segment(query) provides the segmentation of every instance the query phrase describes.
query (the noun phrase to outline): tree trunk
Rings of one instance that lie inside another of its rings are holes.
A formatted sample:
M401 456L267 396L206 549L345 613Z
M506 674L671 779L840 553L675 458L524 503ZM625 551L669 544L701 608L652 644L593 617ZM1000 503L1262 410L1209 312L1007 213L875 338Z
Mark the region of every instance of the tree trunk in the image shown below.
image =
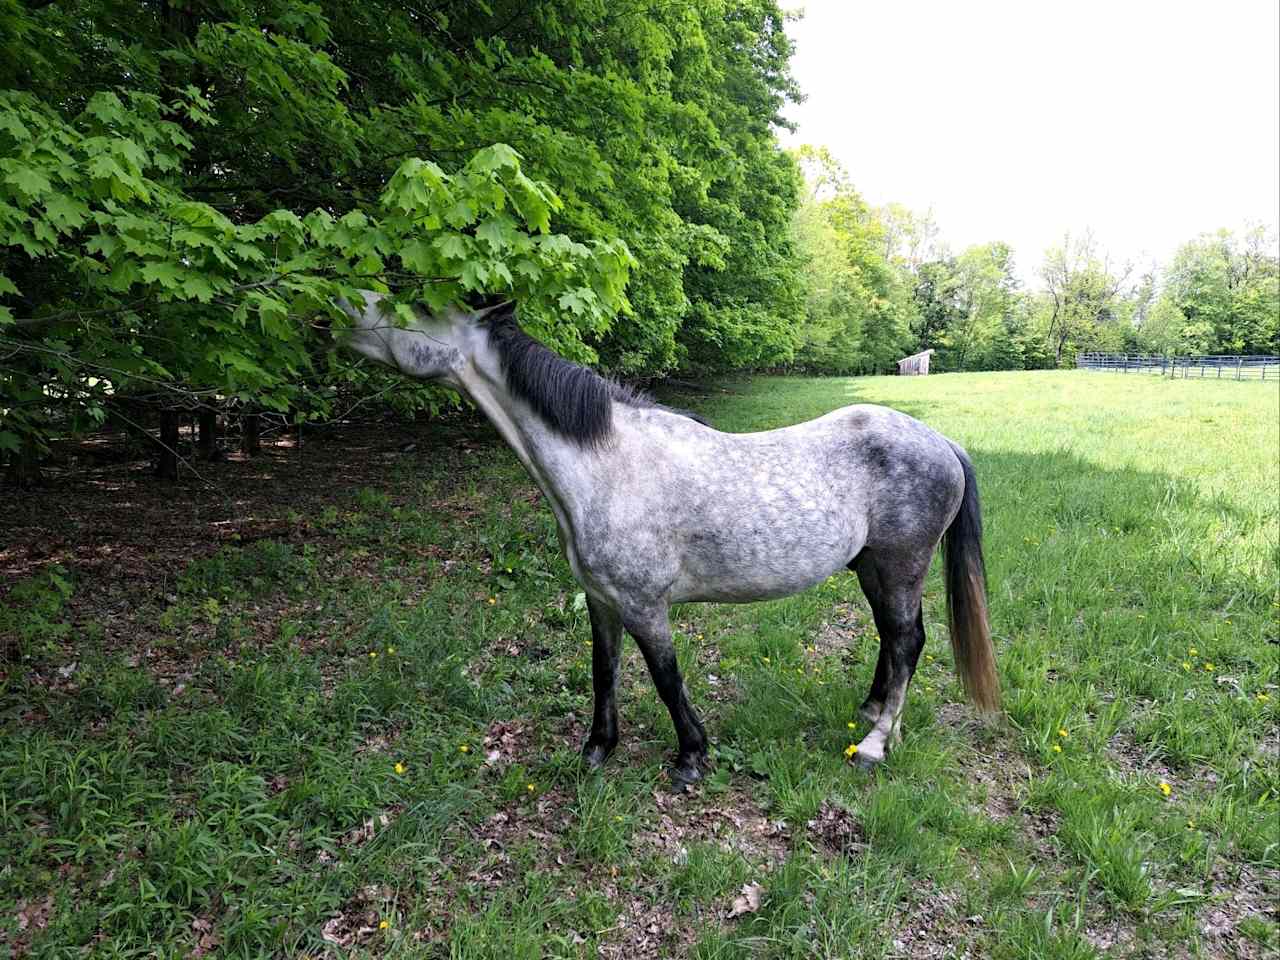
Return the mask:
M242 430L240 448L242 453L247 456L251 456L260 452L260 417L258 413L247 413L242 415L241 420Z
M176 481L178 477L178 453L180 413L177 409L163 409L160 414L160 432L157 451L156 476L161 479Z
M11 452L8 466L7 479L10 484L22 488L30 488L39 484L43 479L40 467L39 452L34 436L27 434L23 436L18 450Z
M210 408L201 408L198 415L198 430L197 455L200 460L210 461L222 458L217 441L217 410Z

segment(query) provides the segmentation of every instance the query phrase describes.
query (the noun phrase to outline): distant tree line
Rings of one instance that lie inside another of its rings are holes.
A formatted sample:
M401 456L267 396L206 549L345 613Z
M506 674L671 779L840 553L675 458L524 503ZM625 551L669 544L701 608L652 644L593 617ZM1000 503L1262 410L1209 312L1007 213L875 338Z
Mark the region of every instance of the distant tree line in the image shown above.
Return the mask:
M1164 268L1153 264L1141 273L1108 257L1091 233L1069 236L1045 252L1039 266L1039 287L1026 289L1018 280L1012 248L1000 241L976 245L953 255L939 239L939 228L929 213L916 213L895 204L877 208L864 201L841 166L822 148L804 147L795 154L807 176L807 188L792 222L805 294L804 315L792 364L802 369L833 372L888 372L899 357L933 348L933 371L1032 369L1073 365L1078 350L1177 355L1280 353L1280 255L1275 234L1258 225L1238 234L1227 229L1191 239Z
M1043 292L1020 289L1007 245L993 243L951 256L930 216L867 203L823 150L784 151L777 140L785 104L798 99L783 11L777 0L394 2L390 0L12 0L0 3L0 448L17 480L31 482L52 438L110 422L153 444L160 474L175 477L179 417L200 420L199 454L214 455L217 424L229 414L242 419L246 450L253 450L263 412L297 422L332 417L369 400L412 412L446 403L440 391L388 377L332 350L336 298L370 286L393 294L400 312L500 294L520 301L522 323L561 353L629 378L761 368L882 373L902 354L934 346L938 369L998 369L1065 364L1075 348L1275 349L1276 258L1262 235L1208 237L1189 244L1165 273L1135 279L1106 261L1088 238L1073 238L1045 260Z

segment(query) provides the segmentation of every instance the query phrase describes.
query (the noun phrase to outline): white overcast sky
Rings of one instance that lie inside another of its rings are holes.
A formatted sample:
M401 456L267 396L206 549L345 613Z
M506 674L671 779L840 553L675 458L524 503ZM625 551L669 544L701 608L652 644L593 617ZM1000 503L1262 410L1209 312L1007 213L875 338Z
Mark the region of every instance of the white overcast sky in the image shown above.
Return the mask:
M919 211L931 208L954 253L971 244L1000 239L1012 244L1023 279L1034 284L1044 250L1067 232L1091 228L1102 248L1141 267L1155 259L1165 263L1177 246L1204 231L1280 220L1280 4L1275 0L1109 0L995 2L991 0L806 0L802 19L787 27L797 46L792 69L808 100L786 110L799 129L783 143L825 145L844 163L857 187L871 203L899 202Z

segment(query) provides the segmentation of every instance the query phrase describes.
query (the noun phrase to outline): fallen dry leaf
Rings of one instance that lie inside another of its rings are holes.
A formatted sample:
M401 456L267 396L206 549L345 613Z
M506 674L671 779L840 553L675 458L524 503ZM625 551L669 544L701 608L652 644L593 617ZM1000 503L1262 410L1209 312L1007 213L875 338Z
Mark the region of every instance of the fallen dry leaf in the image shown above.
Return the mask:
M729 919L750 913L755 913L759 910L762 888L759 883L754 882L743 885L741 895L734 899L728 915Z

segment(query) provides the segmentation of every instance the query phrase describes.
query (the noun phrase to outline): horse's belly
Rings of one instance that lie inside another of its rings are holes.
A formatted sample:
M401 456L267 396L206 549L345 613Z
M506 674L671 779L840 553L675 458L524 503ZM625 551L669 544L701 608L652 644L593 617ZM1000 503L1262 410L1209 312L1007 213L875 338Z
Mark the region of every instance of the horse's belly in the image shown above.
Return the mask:
M699 601L744 602L788 596L812 587L848 565L861 547L860 533L848 517L821 516L821 523L795 523L786 529L774 530L746 524L748 528L686 533L680 573L672 587L672 602Z

